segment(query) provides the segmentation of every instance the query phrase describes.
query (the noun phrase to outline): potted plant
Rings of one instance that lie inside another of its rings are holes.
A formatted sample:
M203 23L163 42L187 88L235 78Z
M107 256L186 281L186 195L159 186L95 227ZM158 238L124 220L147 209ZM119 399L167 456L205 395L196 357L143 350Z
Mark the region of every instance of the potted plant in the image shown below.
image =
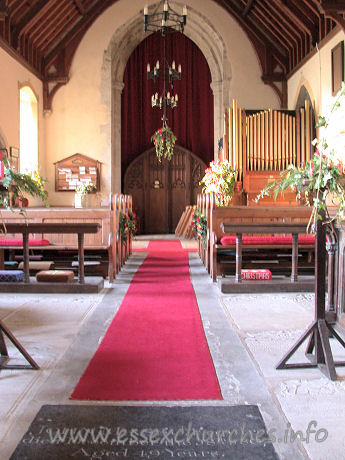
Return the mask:
M235 188L236 172L227 160L219 161L212 161L209 166L205 171L205 175L199 184L204 185L203 190L204 193L215 193L216 206L228 206L232 199Z

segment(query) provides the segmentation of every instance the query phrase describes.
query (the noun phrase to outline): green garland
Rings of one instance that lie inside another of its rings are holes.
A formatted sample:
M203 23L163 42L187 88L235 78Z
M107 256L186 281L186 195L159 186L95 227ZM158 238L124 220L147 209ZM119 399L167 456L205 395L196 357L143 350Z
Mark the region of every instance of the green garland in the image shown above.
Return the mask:
M119 224L120 228L121 240L123 244L126 244L127 240L128 240L129 236L134 236L137 230L136 219L136 214L129 210L127 214L122 212L120 214L120 220Z
M206 248L207 240L207 221L206 216L197 209L196 209L192 217L192 229L196 236L196 238L200 240L204 245Z
M163 127L159 129L155 132L151 138L151 142L153 142L156 150L156 154L160 162L162 157L166 158L170 161L173 154L175 143L177 138L171 129L167 125L163 125Z

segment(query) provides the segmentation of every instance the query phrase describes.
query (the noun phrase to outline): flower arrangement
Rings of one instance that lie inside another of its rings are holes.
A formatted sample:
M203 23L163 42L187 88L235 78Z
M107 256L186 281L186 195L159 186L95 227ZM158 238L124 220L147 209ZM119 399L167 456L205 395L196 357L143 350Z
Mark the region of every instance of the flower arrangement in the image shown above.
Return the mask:
M206 216L197 209L196 209L192 217L192 229L196 236L196 238L200 240L204 245L206 248L207 238L207 221Z
M130 236L134 236L137 230L136 220L136 216L135 213L129 210L127 214L122 212L120 214L120 219L119 223L121 239L122 243L125 244Z
M91 182L79 182L77 186L76 185L75 193L79 195L84 196L90 193L97 191L97 189L96 185Z
M170 161L173 154L175 143L177 138L171 129L165 124L162 128L158 129L151 138L151 140L154 144L156 150L156 154L160 162L162 157L166 158Z
M222 162L218 161L212 161L209 166L205 171L205 175L199 184L204 185L203 190L204 193L215 193L216 206L228 206L234 193L236 176L236 172L227 160L223 160Z
M328 199L331 198L337 207L336 219L341 220L345 220L345 167L344 163L345 155L344 123L345 115L338 111L340 107L344 109L345 105L342 99L345 94L345 85L344 81L335 101L330 110L329 114L325 116L319 116L319 120L316 126L323 129L321 139L316 139L312 142L316 149L311 159L304 165L297 167L290 164L286 170L281 172L279 180L269 184L260 192L255 201L272 193L276 198L279 192L284 193L289 188L296 191L298 199L304 194L306 198L306 204L310 204L313 208L311 219L323 219L325 215L329 222L331 220L327 209Z
M0 190L0 205L11 210L15 203L22 202L25 200L25 195L40 197L47 206L47 194L44 187L46 180L41 177L38 171L34 171L27 173L23 173L17 172L12 164L10 164L6 155L2 154L0 158L0 163L2 163L1 169L2 173L0 179L0 183L2 186Z

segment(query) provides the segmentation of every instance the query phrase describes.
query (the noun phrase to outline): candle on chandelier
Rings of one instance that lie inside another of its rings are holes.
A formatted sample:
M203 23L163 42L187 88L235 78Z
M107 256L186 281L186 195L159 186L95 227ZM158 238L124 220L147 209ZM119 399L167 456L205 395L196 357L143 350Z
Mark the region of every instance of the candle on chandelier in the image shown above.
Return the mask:
M186 4L183 8L183 16L187 16L187 7Z
M147 16L148 14L148 7L149 6L145 5L144 10L144 15Z
M156 64L156 68L159 69L159 64L160 66L159 61L160 60L157 60Z
M147 73L150 73L150 64L147 64Z
M173 61L172 64L172 69L175 70L175 61Z
M169 2L165 1L164 6L164 8L163 8L166 13L168 10L168 3Z
M179 64L178 69L178 73L181 74L181 73L182 67L181 69L181 64Z

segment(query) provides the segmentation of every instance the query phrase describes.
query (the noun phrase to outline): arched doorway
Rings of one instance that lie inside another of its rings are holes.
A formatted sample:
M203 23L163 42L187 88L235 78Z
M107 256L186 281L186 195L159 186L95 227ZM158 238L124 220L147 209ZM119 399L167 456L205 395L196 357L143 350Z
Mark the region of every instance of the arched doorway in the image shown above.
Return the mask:
M109 162L111 170L111 191L118 193L123 189L123 178L121 164L122 155L121 146L121 125L122 93L124 89L124 83L123 79L126 65L133 51L148 36L144 33L142 10L137 15L133 17L116 30L103 56L102 77L101 87L104 91L104 102L108 116L109 123L104 126L104 130L108 133L111 140L107 148L109 152ZM229 61L225 44L221 35L209 19L193 8L188 9L188 26L183 33L194 42L206 58L210 69L212 80L211 87L214 98L214 139L213 158L217 158L218 152L218 141L223 134L224 116L224 108L230 105L229 92L231 77L231 65ZM174 8L174 1L170 5ZM111 94L111 98L107 96Z
M184 209L187 205L196 203L197 194L201 191L200 181L204 175L206 165L193 153L179 146L175 146L174 153L171 161L163 160L159 162L153 147L132 161L125 173L124 180L124 193L132 195L140 233L149 234L155 234L174 233L175 229Z

